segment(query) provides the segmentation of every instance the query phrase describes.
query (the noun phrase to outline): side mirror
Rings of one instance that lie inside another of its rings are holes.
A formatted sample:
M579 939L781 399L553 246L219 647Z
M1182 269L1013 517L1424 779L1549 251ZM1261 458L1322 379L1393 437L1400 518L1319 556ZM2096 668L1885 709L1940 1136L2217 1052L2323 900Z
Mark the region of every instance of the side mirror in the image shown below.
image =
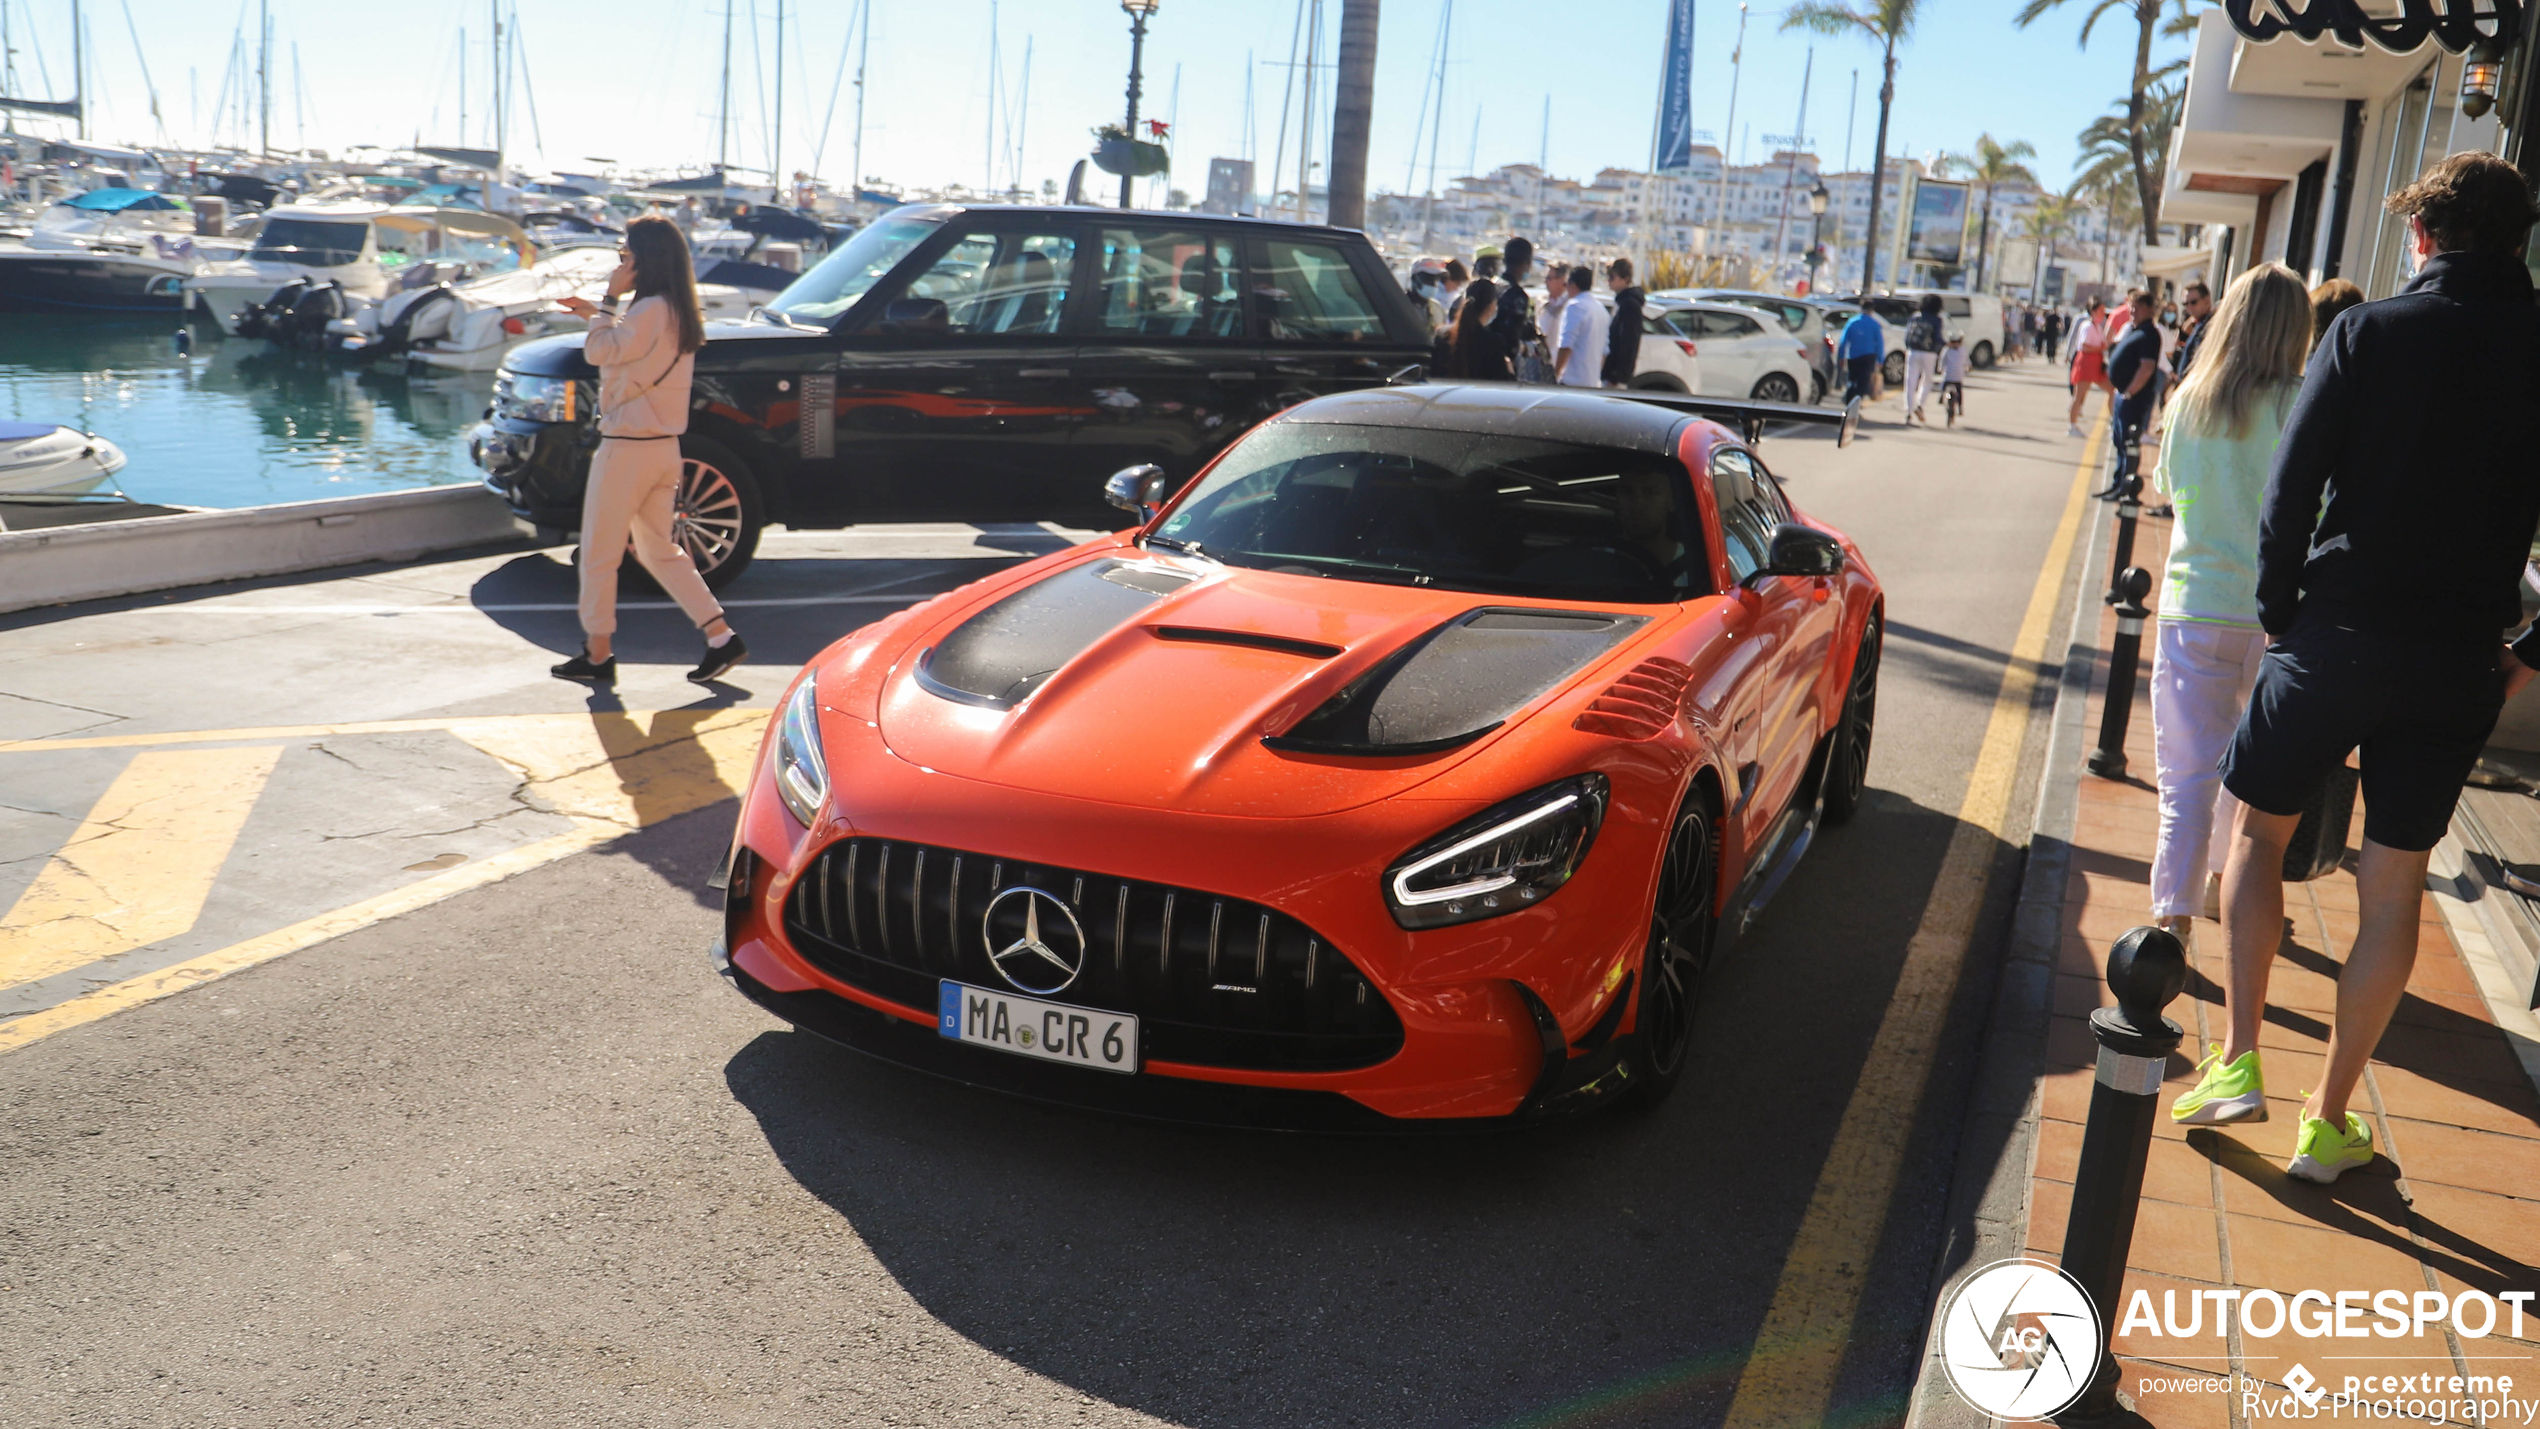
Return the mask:
M949 315L947 305L939 299L901 298L892 300L885 309L880 326L881 331L889 334L906 336L941 335L949 332Z
M1844 551L1836 538L1827 532L1795 523L1785 522L1776 525L1771 534L1766 565L1757 575L1816 577L1829 577L1840 573L1845 567Z
M1167 494L1169 478L1164 469L1154 464L1141 464L1122 469L1106 480L1104 491L1109 504L1135 514L1142 523L1153 518Z

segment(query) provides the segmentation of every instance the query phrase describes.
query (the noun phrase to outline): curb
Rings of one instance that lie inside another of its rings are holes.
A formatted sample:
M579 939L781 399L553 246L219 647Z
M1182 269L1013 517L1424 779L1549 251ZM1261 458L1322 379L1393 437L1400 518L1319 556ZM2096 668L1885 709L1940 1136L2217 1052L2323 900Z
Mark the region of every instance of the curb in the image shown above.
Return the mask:
M200 511L0 533L0 568L8 572L0 613L171 588L381 561L521 540L525 531L497 496L479 486L457 485L219 511Z
M1925 1347L1909 1401L1907 1429L1979 1429L1997 1422L1969 1405L1950 1386L1938 1349L1940 1295L1962 1269L2022 1255L2029 1214L2028 1200L2039 1109L2038 1090L2053 999L2066 882L2092 681L2099 662L2095 633L2102 606L2096 586L2105 522L2094 512L2076 549L2076 593L2039 779L2038 798L1996 995L1984 1032L1984 1051L1973 1080L1961 1147L2000 1146L1990 1162L1965 1149L1955 1166L1941 1247L1932 1271Z

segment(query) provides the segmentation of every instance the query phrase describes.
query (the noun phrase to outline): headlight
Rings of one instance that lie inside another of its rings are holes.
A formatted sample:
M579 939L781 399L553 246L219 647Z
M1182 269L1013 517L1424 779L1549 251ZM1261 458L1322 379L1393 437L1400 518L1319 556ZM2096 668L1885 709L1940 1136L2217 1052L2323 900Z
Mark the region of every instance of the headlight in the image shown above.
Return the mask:
M524 375L505 371L498 376L494 396L496 410L501 415L534 422L568 424L577 420L576 380L570 378Z
M780 799L799 822L808 830L828 793L828 779L817 720L816 679L806 676L786 705L777 727L775 780Z
M1385 872L1384 897L1397 923L1408 929L1433 928L1490 918L1534 905L1564 884L1581 864L1596 836L1608 800L1609 784L1602 774L1588 774L1556 782L1482 813L1411 850Z

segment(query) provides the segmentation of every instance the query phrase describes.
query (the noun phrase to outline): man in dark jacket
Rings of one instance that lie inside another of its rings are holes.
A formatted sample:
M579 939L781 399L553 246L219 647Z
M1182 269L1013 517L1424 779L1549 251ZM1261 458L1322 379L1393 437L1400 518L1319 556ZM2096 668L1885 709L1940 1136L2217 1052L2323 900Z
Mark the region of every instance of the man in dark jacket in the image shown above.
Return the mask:
M2402 995L2413 963L2429 849L2439 840L2504 700L2540 667L2540 632L2505 647L2499 635L2521 619L2517 588L2540 512L2540 316L2519 250L2539 213L2526 178L2496 156L2471 151L2441 159L2386 204L2408 220L2412 254L2424 267L2400 295L2340 315L2315 352L2275 457L2259 533L2257 592L2260 619L2272 643L2223 765L2225 787L2242 801L2225 873L2229 1038L2205 1060L2203 1080L2172 1109L2177 1121L2200 1124L2265 1118L2257 1042L2271 964L2283 934L2280 865L2299 816L2359 746L2365 821L2358 874L2359 922L2340 973L2327 1062L2302 1113L2289 1173L2323 1183L2374 1158L2370 1127L2348 1102Z
M1645 291L1634 284L1634 268L1629 258L1617 258L1608 266L1607 279L1615 298L1609 334L1608 352L1603 363L1602 378L1606 386L1628 388L1634 377L1644 329Z
M1502 258L1504 280L1500 290L1498 308L1491 325L1498 349L1511 354L1522 354L1535 333L1532 300L1525 287L1532 267L1533 247L1528 237L1515 236L1504 245Z

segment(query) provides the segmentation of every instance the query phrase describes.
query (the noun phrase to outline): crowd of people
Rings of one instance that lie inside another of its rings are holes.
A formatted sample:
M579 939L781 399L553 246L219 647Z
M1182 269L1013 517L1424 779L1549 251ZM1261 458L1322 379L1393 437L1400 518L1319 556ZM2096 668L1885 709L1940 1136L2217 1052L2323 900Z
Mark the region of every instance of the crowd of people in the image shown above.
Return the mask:
M1628 257L1607 262L1601 275L1612 306L1595 295L1600 275L1591 264L1546 263L1540 270L1545 296L1539 313L1527 285L1537 270L1532 240L1517 235L1504 244L1478 247L1469 268L1461 258L1424 257L1412 264L1407 293L1428 319L1434 337L1431 373L1445 378L1531 382L1584 387L1627 388L1636 372L1647 299Z

